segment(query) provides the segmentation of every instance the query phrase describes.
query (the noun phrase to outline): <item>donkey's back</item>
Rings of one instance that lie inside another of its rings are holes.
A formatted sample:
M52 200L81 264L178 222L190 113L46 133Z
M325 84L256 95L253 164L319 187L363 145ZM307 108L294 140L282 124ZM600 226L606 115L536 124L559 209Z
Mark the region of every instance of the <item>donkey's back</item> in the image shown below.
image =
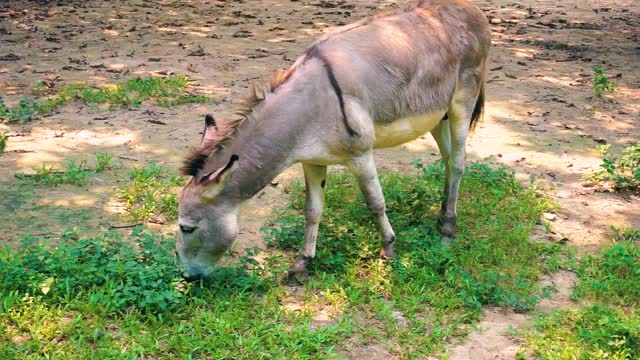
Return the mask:
M409 117L444 114L448 108L458 87L462 88L469 81L481 84L490 42L490 33L486 19L479 9L468 1L450 0L423 0L414 8L371 18L343 27L319 40L313 47L329 61L344 95L356 100L371 116L376 123L382 124Z

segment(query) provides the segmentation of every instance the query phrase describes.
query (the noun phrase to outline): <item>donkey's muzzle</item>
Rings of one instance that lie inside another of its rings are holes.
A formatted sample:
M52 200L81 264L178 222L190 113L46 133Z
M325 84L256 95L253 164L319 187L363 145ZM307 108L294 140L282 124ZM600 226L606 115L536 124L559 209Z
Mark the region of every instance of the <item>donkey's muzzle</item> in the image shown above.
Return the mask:
M181 257L178 251L177 250L175 254L176 260L175 259L176 266L183 270L182 276L187 282L191 282L198 281L207 277L212 273L212 268L195 265L191 265L182 261Z
M204 278L204 275L201 273L191 274L187 272L186 271L183 275L184 280L188 282L196 282Z

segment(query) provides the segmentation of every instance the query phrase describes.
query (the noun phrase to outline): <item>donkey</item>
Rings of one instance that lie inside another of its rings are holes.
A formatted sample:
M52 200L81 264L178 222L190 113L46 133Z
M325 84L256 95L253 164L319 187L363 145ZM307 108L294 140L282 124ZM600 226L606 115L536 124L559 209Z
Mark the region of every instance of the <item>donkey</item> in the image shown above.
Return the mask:
M446 166L445 200L441 206L442 240L446 244L453 240L459 187L464 168L466 139L481 118L484 102L483 93L486 61L490 45L490 33L487 20L479 8L464 0L423 0L411 8L376 16L342 27L318 40L286 71L276 72L270 86L256 87L238 119L218 123L207 114L201 143L188 155L181 170L192 178L182 191L179 207L179 233L176 244L177 262L185 268L187 277L196 278L210 275L212 267L232 244L237 234L237 215L240 204L252 197L286 168L296 163L302 163L306 187L306 224L303 247L291 270L295 274L306 276L308 263L315 256L318 228L323 208L324 190L328 165L343 164L353 173L382 234L382 257L393 257L396 238L385 211L385 203L374 160L373 150L402 144L429 132L433 135Z

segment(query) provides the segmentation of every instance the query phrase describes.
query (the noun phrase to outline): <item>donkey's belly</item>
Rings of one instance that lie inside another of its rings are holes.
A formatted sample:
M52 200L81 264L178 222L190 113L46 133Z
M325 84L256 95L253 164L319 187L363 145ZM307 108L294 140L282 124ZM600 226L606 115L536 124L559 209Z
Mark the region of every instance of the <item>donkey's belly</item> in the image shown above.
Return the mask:
M420 136L432 130L443 118L446 111L442 111L428 114L402 118L389 123L375 123L375 134L376 138L374 148L382 148L396 146L415 139Z

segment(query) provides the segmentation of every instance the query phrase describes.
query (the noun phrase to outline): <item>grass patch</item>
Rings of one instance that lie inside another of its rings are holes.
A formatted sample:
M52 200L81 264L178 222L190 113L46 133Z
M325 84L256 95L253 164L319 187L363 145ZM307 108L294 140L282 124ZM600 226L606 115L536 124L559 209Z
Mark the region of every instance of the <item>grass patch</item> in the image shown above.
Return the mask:
M588 255L583 257L578 268L578 274L581 280L574 290L573 296L577 299L584 299L589 301L626 306L640 306L640 229L634 230L629 229L627 233L617 230L618 241L613 245L602 250L599 256Z
M211 280L189 284L182 281L179 270L173 266L173 240L137 229L128 239L113 233L82 240L72 233L63 237L55 248L47 247L38 239L27 238L19 251L6 250L0 257L0 358L25 358L44 353L57 358L99 357L104 358L293 358L300 359L335 358L345 341L365 344L376 342L401 358L420 358L442 351L447 338L464 335L484 304L506 305L525 312L546 293L536 285L541 272L556 270L560 246L528 243L528 232L549 204L538 193L516 181L510 169L474 163L469 168L463 182L460 203L460 233L458 246L451 249L440 247L436 220L444 177L441 162L429 167L418 164L419 172L413 176L393 174L382 177L390 214L398 239L398 259L390 262L377 259L380 246L377 230L351 176L336 173L328 179L326 208L319 240L318 256L312 263L312 281L296 292L282 284L287 268L303 240L303 185L295 182L290 188L291 205L275 217L273 225L264 229L269 248L257 262L255 249L238 258L239 263L219 268ZM156 181L163 172L156 166L131 173L133 181ZM318 320L318 310L323 309L326 321Z
M624 232L617 230L616 243L602 250L598 257L588 255L582 258L578 267L579 282L573 293L573 298L581 303L580 307L539 315L536 320L536 331L524 334L527 341L526 354L545 359L640 359L640 229L629 229Z
M124 202L127 217L134 221L145 221L153 217L163 216L168 222L177 219L178 191L178 187L186 184L184 178L177 176L170 176L168 170L163 166L155 162L152 162L142 167L133 167L129 172L130 181L118 189L117 198Z
M529 354L539 359L565 359L569 360L578 359L600 359L628 360L640 358L640 312L637 308L625 311L621 308L604 306L596 304L577 308L551 312L536 319L536 330L540 333L536 335L527 337L528 346L530 350Z
M640 143L624 148L621 154L612 154L610 151L610 145L600 145L597 147L598 151L603 158L603 162L596 171L583 177L583 180L591 181L597 184L603 184L618 190L636 190L640 189Z
M263 282L268 276L255 270L249 271L245 264L220 269L211 282L191 284L185 283L173 262L174 242L167 238L146 233L140 228L131 234L133 245L114 232L92 239L77 239L72 232L63 237L54 249L35 238L26 238L20 250L16 253L6 250L0 255L0 292L3 300L0 309L0 358L21 359L40 354L61 358L138 358L142 357L165 358L234 358L238 359L269 358L326 358L331 349L330 343L336 343L349 328L347 324L313 330L309 328L310 315L295 314L279 306L282 289L272 286L267 288Z
M87 168L86 160L78 162L72 159L67 162L64 169L60 170L51 165L47 166L44 162L41 167L33 167L34 173L30 174L20 173L14 175L24 184L52 186L63 184L71 184L79 186L83 186L87 184L89 177L93 174L99 173L111 166L112 156L104 153L96 153L96 165L94 169Z
M22 99L16 107L10 108L6 106L2 98L0 96L0 120L10 122L29 121L39 116L46 116L52 114L54 110L61 106L77 101L90 105L100 106L108 110L131 107L139 107L143 101L152 100L161 106L168 107L190 103L202 103L208 100L205 96L195 95L185 93L189 85L188 77L176 75L163 78L157 77L147 77L131 79L110 85L69 84L63 87L57 95L53 95L43 99L36 99L28 98Z

